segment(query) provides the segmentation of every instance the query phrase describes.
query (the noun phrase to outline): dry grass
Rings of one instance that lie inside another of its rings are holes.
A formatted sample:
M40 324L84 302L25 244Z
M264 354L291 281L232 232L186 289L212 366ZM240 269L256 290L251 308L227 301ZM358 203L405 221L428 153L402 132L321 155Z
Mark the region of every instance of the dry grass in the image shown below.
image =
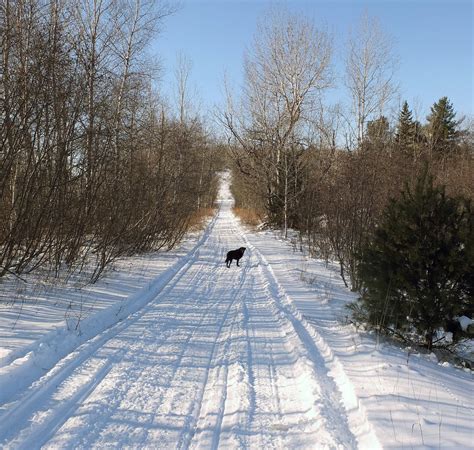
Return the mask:
M252 227L255 227L259 225L263 222L263 214L256 209L240 208L234 208L233 211L240 220L245 224Z
M194 211L189 220L188 231L198 231L203 229L208 219L214 215L216 211L214 208L201 208L195 212Z

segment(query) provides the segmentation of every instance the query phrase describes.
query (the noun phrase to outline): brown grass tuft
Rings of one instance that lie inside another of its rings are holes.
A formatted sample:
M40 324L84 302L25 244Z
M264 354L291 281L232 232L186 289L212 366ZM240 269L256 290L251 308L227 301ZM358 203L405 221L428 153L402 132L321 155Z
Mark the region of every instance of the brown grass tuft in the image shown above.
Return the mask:
M193 212L189 220L188 229L190 231L198 231L203 229L208 219L214 215L216 211L214 208L201 208Z
M233 211L236 215L245 224L252 227L255 227L259 225L263 222L263 214L256 209L242 208L233 208Z

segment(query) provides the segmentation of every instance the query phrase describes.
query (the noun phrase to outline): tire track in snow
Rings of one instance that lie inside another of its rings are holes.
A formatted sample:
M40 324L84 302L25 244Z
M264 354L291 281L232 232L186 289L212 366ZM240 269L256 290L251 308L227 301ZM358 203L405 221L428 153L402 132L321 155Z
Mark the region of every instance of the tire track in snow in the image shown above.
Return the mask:
M246 362L249 391L248 397L249 403L249 410L247 416L247 429L250 430L252 425L256 409L255 374L253 366L253 353L252 349L250 336L249 331L249 313L247 303L244 298L243 304L244 320L243 326L245 330L246 350L247 357Z
M233 292L233 303L230 307L229 314L224 320L229 324L222 323L225 331L221 330L214 349L211 363L212 368L209 372L194 431L189 442L190 448L213 448L235 446L246 448L253 414L255 410L255 394L253 384L253 378L250 349L248 341L246 298L252 291L253 278L250 274L250 266L245 265L239 269L238 276L239 281L228 283ZM235 240L232 236L239 237L238 231L224 212L219 222L216 226L213 238L216 242L215 249L218 254L222 265L229 246L225 241ZM224 273L234 273L225 267Z
M319 387L314 379L312 370L295 351L298 345L289 333L287 325L274 305L275 301L269 287L269 281L257 269L256 276L258 280L257 301L249 305L251 321L254 333L261 333L263 325L267 330L261 337L253 340L254 352L261 361L257 366L256 382L257 404L256 422L253 429L259 431L258 441L252 446L278 448L286 448L290 446L308 447L316 444L322 448L335 447L337 441L326 425L318 407ZM252 264L253 268L258 268L258 264ZM261 322L265 316L265 325Z
M68 395L68 399L63 406L54 405L55 401L51 398L41 411L36 411L30 428L23 429L9 445L14 445L16 448L28 450L34 448L38 448L45 444L59 429L67 419L77 408L80 403L101 383L103 379L109 372L111 368L110 363L113 358L107 358L101 366L95 371L85 374L82 366L78 372L73 374L75 378L74 394ZM60 391L66 391L67 387L63 381L57 391L61 397ZM86 379L83 385L77 385L77 379L81 377ZM48 415L49 410L54 412ZM16 441L20 441L17 447ZM50 408L55 408L54 411Z
M206 387L200 417L196 427L197 431L195 438L191 443L191 448L209 448L217 449L222 441L224 447L247 447L244 437L245 433L240 429L248 424L247 415L252 413L252 406L249 400L252 388L248 376L249 368L245 366L247 346L244 340L244 326L245 321L244 310L244 296L239 285L236 298L231 310L232 314L227 327L226 337L224 342L219 343L213 363L213 379L208 381L209 388ZM240 277L245 282L249 276L249 268L247 267L242 270ZM217 405L212 401L220 393L220 399ZM219 387L217 393L215 386ZM245 406L245 410L239 407Z
M159 311L161 304L157 304L157 314L161 319L155 327L159 335L152 339L157 342L153 349L156 354L160 354L161 350L167 351L170 344L173 347L178 344L176 341L179 337L179 350L177 354L172 353L174 357L171 362L159 364L161 369L165 366L171 367L171 371L163 373L163 370L152 368L148 370L141 371L140 375L134 379L132 389L136 387L143 398L147 396L147 385L150 379L153 379L152 389L158 386L170 386L183 361L192 350L190 343L206 319L208 314L216 304L212 303L207 305L202 314L199 321L193 324L189 330L185 330L186 334L183 339L170 329L166 329L166 324L175 323L179 323L179 317L182 313L183 304L176 304L174 312L174 320L170 320L169 313ZM88 448L92 446L100 436L100 433L107 424L110 417L112 419L122 401L126 401L127 394L130 394L130 388L125 389L121 398L117 402L116 407L103 418L101 411L93 415L100 417L101 427L97 430L96 435L91 437L87 434L84 443L84 448ZM155 413L150 415L148 426L152 426L158 411L164 400L165 396L165 391L161 390L157 396L150 395L149 402L150 409L154 409ZM140 354L149 350L150 343L142 343L134 350L133 354ZM199 282L203 277L203 272L196 271L190 281L190 286L192 286ZM191 307L200 308L204 294L197 297L189 296L194 300L192 304L186 306ZM145 427L144 435L142 438L145 443L147 439L148 432ZM135 362L140 369L140 361ZM171 333L163 333L166 331L171 331ZM190 294L193 289L190 287ZM212 273L217 268L213 268ZM125 447L128 442L124 442Z
M256 253L258 261L258 267L263 276L268 280L271 295L282 317L286 318L291 325L290 334L301 342L305 350L306 357L310 360L319 380L323 399L324 417L331 417L331 424L335 424L334 437L345 435L349 438L350 442L341 443L346 446L366 448L381 448L381 445L369 422L364 408L360 403L355 393L355 389L344 371L342 365L319 333L311 326L307 322L294 305L291 299L279 282L271 266L259 250L249 242L242 230L242 237L252 251Z
M249 447L260 446L282 447L293 444L312 445L316 443L321 446L334 447L341 443L354 447L354 438L347 427L345 412L337 403L334 407L336 419L341 425L334 431L324 418L325 409L320 415L320 407L314 399L320 399L320 387L312 363L304 354L305 347L294 331L291 321L276 305L278 301L272 289L272 279L261 270L256 270L258 283L247 295L252 295L248 324L252 327L254 333L252 357L255 352L260 361L251 361L255 367L253 385L255 396L255 412L253 417L258 424L252 423L253 427L247 431L251 438ZM229 207L222 219L222 226L227 236L234 235L244 242L248 242ZM258 321L258 311L262 317L265 306L269 320L276 331L269 335L263 323ZM269 430L264 425L269 418L274 421L276 415L285 422ZM266 375L262 361L268 360L268 353L271 361ZM260 258L256 265L251 262L255 259L250 255L249 267L260 268ZM219 442L228 442L223 440L222 424L216 432L221 436ZM312 387L308 390L301 393L301 385L306 383ZM256 309L254 302L258 303L260 311ZM266 385L270 381L270 394ZM262 338L256 337L257 333L262 333ZM296 345L299 349L299 353L292 347ZM265 355L265 345L269 348ZM323 402L323 406L327 407L327 402ZM317 418L319 424L313 424ZM278 354L278 361L273 357ZM249 251L254 247L248 245ZM258 339L263 340L263 346ZM343 436L338 436L342 430ZM292 434L288 439L286 434Z
M203 381L199 388L198 395L194 404L193 410L189 417L189 420L178 442L177 447L180 449L189 448L194 437L199 431L198 425L201 415L204 397L209 380L209 375L213 361L218 355L217 351L219 344L219 340L222 334L232 308L239 296L240 289L245 281L245 276L241 275L238 286L234 287L232 296L220 322L208 359L206 362L206 368ZM220 398L220 406L222 409L225 402L225 397ZM230 319L234 319L232 315Z
M133 359L133 355L139 355L147 350L150 344L142 342L142 339L138 339L136 344L127 352L132 354L132 360L135 361L132 370L124 372L116 384L111 387L115 393L119 390L120 395L115 394L112 402L108 401L104 404L102 409L98 411L94 411L89 415L100 418L93 423L93 430L87 432L81 441L82 448L89 448L93 446L110 419L114 416L120 405L126 398L130 391L135 386L141 386L141 391L145 387L150 376L149 370L142 370L138 356ZM195 334L205 319L207 311L212 308L212 304L201 317L200 321L194 325L182 342L180 342L180 352L176 355L176 359L170 364L172 368L171 372L165 374L165 378L160 378L160 384L169 385L173 379L179 367L181 362L189 349L189 344ZM176 339L175 332L165 325L170 324L175 322L169 317L163 317L159 325L164 325L161 329L157 329L159 336L155 337L156 345L153 349L157 354L168 345L170 339ZM160 396L153 399L154 407L158 409L163 400L164 394L162 391ZM178 306L175 312L175 316L179 316L180 312ZM192 279L193 283L199 274L197 271ZM103 397L107 398L107 395L103 395L97 394L98 398ZM198 306L199 298L193 304L193 306ZM150 416L150 424L153 420L155 415ZM160 307L161 303L156 306L157 311ZM87 410L87 404L83 407Z
M208 288L211 285L213 290L215 287L214 279L216 274L206 272L206 267L196 267L199 269L199 273L204 274L204 272L207 276L202 277L199 284L207 284ZM206 298L210 297L211 299L214 297L214 302L212 303L212 307L219 305L220 301L213 292L208 290ZM167 393L171 393L173 396L173 391L179 390L179 383L175 382L173 386L169 386ZM188 416L188 422L183 428L185 433L187 428L189 427L189 424L193 419L196 414L191 412ZM189 369L184 369L182 375L179 376L182 378L189 376ZM174 403L173 397L169 397L171 398L165 400L168 403ZM192 285L196 283L195 280L193 281L186 280L186 284L190 284ZM226 270L222 268L222 264L219 262L219 266L214 267L220 267L221 272ZM192 346L188 344L185 351L188 351ZM201 315L202 321L204 321L205 314ZM194 380L194 384L199 383L199 380ZM199 403L199 401L193 401L192 404ZM214 255L211 255L214 262L215 260ZM179 401L180 396L178 396L176 401L180 402ZM181 372L181 367L176 366L177 367ZM222 252L222 248L217 249ZM201 294L202 298L206 295ZM210 316L212 320L212 313ZM209 367L209 364L206 365Z

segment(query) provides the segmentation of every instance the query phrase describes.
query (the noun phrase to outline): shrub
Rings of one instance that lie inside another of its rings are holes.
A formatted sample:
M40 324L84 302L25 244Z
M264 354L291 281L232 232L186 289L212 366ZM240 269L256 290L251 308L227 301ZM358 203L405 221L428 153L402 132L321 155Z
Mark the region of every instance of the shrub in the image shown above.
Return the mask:
M425 337L428 348L432 347L435 330L469 307L473 300L474 247L473 216L470 202L466 198L446 196L444 187L435 187L431 178L426 171L418 180L413 191L406 187L399 200L391 200L384 212L382 220L373 237L359 255L358 271L362 284L360 303L359 314L363 312L369 324L384 330L389 329L404 336L410 329Z

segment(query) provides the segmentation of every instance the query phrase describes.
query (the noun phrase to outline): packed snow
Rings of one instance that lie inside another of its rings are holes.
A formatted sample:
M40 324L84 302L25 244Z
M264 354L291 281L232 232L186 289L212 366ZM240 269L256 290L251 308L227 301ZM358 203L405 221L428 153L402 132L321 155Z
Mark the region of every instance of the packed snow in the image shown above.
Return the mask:
M271 232L248 231L233 214L228 172L222 176L217 213L199 238L190 237L174 252L129 259L93 286L78 288L66 285L16 290L0 303L0 448L90 448L113 447L154 448L361 448L473 448L473 372L438 363L434 355L424 355L383 342L368 333L359 333L345 322L345 305L356 297L345 288L334 267L307 257ZM225 267L224 260L228 249L247 247L239 266Z
M464 316L459 317L458 319L460 326L463 331L466 331L470 325L474 323L474 320L470 319L470 318L463 315Z

